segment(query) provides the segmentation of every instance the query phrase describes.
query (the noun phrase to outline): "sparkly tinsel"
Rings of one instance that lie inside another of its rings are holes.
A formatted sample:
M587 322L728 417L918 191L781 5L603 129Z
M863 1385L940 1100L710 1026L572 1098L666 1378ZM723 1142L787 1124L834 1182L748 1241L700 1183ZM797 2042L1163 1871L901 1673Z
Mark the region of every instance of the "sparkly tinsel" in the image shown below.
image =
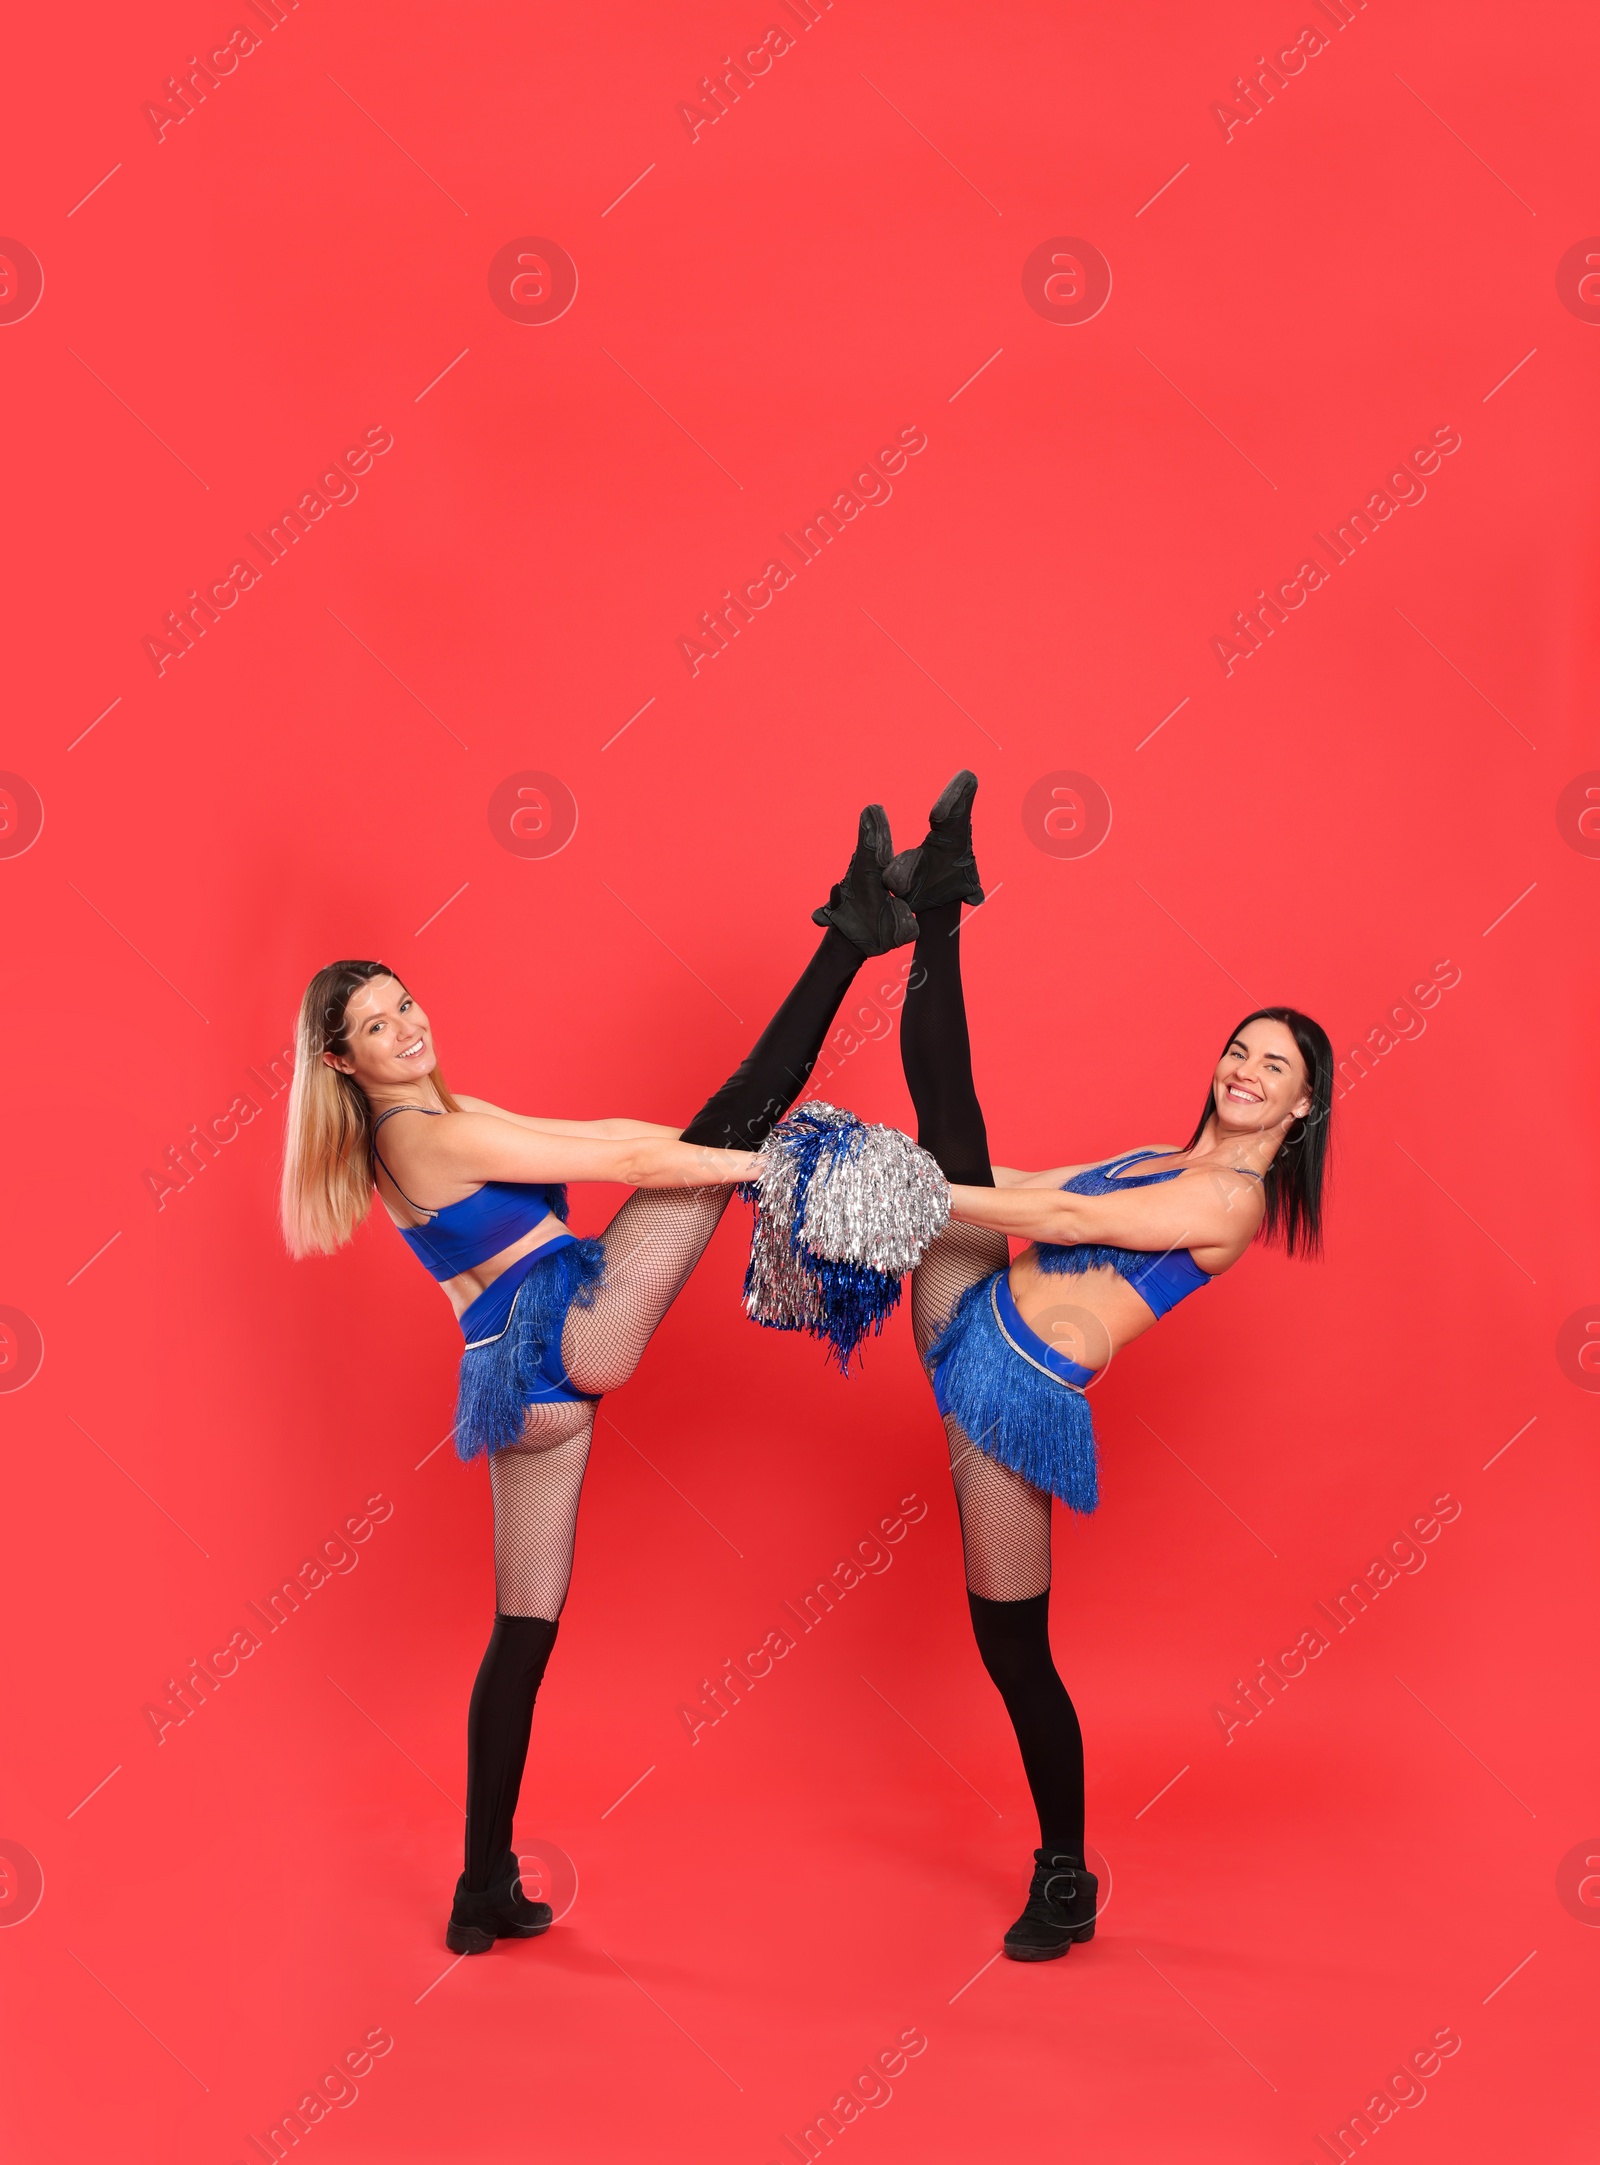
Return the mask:
M807 1332L828 1344L843 1373L869 1331L880 1331L900 1299L900 1279L917 1263L949 1217L948 1187L934 1160L897 1130L859 1122L852 1114L814 1100L779 1123L765 1146L762 1184L740 1190L758 1206L744 1291L747 1313L767 1328Z

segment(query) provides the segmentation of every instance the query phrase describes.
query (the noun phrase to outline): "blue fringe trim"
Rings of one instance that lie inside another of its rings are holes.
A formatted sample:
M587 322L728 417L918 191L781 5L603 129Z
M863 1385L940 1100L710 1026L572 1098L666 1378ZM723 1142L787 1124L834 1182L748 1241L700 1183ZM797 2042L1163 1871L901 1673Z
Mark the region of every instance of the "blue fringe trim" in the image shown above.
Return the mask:
M462 1462L507 1448L520 1440L528 1404L583 1396L567 1386L560 1352L562 1332L570 1306L591 1306L605 1275L604 1245L598 1239L581 1239L558 1248L534 1264L520 1284L505 1334L488 1344L466 1350L461 1358L454 1444ZM565 1205L565 1190L546 1191ZM558 1217L566 1215L551 1202Z
M1109 1268L1140 1290L1140 1280L1149 1274L1162 1259L1159 1254L1108 1245L1039 1243L1034 1253L1038 1268L1046 1274L1081 1275L1100 1268ZM1113 1172L1107 1167L1089 1167L1065 1184L1063 1192L1097 1196L1123 1188L1140 1188L1176 1177L1173 1172L1136 1176ZM1135 1153L1127 1158L1110 1161L1110 1167L1121 1167L1135 1161L1143 1153Z
M991 1278L966 1290L925 1357L940 1411L953 1415L974 1446L1081 1514L1093 1513L1098 1503L1096 1443L1092 1413L1085 1397L1040 1371L1013 1351L996 1324L990 1298Z
M1084 1244L1059 1245L1040 1243L1036 1249L1036 1261L1040 1270L1048 1274L1080 1275L1104 1266L1125 1275L1128 1263L1149 1263L1152 1259L1147 1253L1109 1246Z

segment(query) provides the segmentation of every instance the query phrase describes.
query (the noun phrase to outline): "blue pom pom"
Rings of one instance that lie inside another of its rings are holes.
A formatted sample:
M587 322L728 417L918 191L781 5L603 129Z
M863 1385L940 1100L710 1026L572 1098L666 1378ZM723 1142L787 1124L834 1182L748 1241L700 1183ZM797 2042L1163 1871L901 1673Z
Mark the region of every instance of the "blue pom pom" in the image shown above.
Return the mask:
M799 1251L820 1292L822 1317L812 1333L825 1340L842 1374L849 1375L850 1361L870 1334L881 1334L884 1324L901 1301L901 1282L869 1267L837 1263L816 1257L803 1248Z

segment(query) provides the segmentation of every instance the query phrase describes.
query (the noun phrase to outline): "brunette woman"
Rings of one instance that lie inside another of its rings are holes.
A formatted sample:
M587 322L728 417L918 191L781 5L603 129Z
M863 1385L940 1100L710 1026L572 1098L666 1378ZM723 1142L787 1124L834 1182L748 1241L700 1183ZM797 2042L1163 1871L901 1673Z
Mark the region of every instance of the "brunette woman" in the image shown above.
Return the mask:
M928 839L887 868L885 884L916 913L918 935L900 1033L905 1074L919 1120L918 1138L951 1181L951 1223L930 1248L913 1278L913 1328L947 1434L961 1523L970 1614L981 1657L1009 1712L1039 1818L1040 1844L1026 1907L1003 1941L1013 1960L1052 1960L1093 1935L1098 1881L1084 1866L1084 1767L1079 1719L1052 1659L1048 1625L1052 1496L1081 1514L1098 1506L1096 1440L1086 1389L1111 1359L1176 1305L1226 1272L1258 1241L1278 1241L1290 1256L1318 1253L1333 1071L1330 1042L1318 1023L1289 1006L1256 1009L1227 1038L1209 1081L1198 1121L1184 1146L1146 1146L1107 1160L1032 1173L991 1167L985 1123L974 1087L960 967L960 909L983 901L970 838L975 776L959 774L932 810ZM1154 1058L1145 1027L1130 1057ZM1007 1235L1031 1244L1011 1262Z

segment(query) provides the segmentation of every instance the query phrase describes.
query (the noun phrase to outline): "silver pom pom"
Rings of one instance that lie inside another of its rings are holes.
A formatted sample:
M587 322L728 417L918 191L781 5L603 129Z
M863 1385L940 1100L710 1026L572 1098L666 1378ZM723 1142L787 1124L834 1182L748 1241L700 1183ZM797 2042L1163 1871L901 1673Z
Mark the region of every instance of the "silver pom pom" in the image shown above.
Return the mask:
M763 1151L762 1173L745 1290L745 1309L757 1321L780 1329L807 1330L821 1319L820 1291L793 1250L790 1237L799 1167L775 1135Z
M814 1099L775 1129L765 1148L745 1300L746 1309L755 1320L773 1327L826 1334L827 1302L805 1257L870 1269L896 1281L913 1269L949 1218L949 1188L934 1159L896 1129L860 1123L854 1115ZM805 1163L812 1167L797 1246L795 1239L796 1193Z
M823 1152L809 1187L801 1235L805 1247L828 1260L867 1266L899 1279L915 1267L949 1218L949 1188L935 1160L899 1130L877 1124L852 1124L841 1129L839 1146ZM820 1115L836 1109L818 1104L805 1108Z

